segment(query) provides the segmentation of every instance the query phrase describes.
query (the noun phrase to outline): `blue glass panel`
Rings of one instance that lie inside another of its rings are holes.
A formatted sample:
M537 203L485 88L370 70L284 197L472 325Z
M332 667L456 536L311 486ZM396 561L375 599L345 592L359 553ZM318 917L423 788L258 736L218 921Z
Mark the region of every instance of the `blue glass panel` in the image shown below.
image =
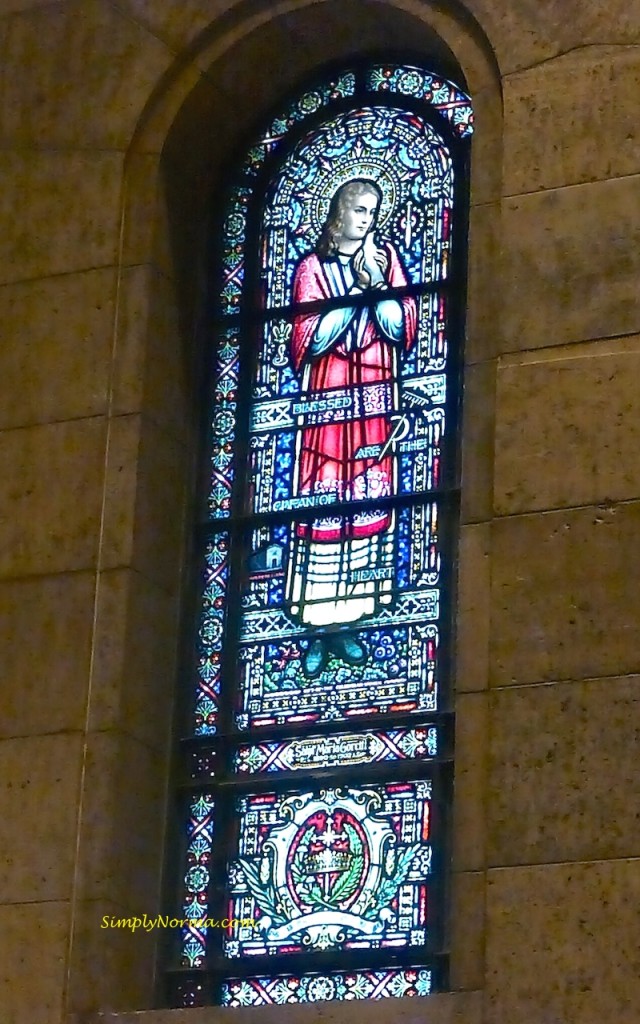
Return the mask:
M269 954L289 955L316 950L424 947L428 929L427 880L431 870L430 819L431 782L425 780L370 785L365 788L327 788L317 792L249 795L238 799L239 826L237 856L230 865L228 917L232 921L223 938L224 953L228 958Z

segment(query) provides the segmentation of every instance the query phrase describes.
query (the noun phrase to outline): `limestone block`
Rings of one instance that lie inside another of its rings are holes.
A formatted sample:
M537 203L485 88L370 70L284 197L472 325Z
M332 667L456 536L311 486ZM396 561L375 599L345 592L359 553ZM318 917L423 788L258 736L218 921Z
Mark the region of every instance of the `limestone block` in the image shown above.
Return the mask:
M69 1024L234 1024L254 1024L257 1015L264 1024L368 1024L374 1016L376 1024L447 1024L479 1024L483 1021L482 1010L482 994L478 992L453 992L405 999L383 998L374 1002L367 1000L343 1002L334 1001L278 1006L223 1008L204 1007L181 1010L160 1010L142 1014L128 1013L116 1013L73 1015L69 1018Z
M605 7L597 0L587 0L586 4L577 0L576 13L578 17L576 27L584 43L596 44L603 42L631 45L638 44L640 36L640 12L637 2L630 3L625 0L614 0Z
M517 4L497 4L491 0L467 0L466 7L486 36L494 53L502 76L519 67L524 67L546 60L562 49L562 36L558 37L562 29L562 12L558 11L553 19L543 16L540 5L528 0L522 0ZM565 6L569 9L576 0L567 0Z
M634 677L505 689L493 695L491 714L491 759L488 808L489 863L496 866L555 861L582 861L640 855L640 823L637 812L640 789L637 767L637 738L640 733L640 677Z
M5 141L10 145L21 146L126 149L145 105L172 59L171 51L158 39L112 5L98 0L70 0L63 5L48 5L13 16L7 35L3 116Z
M11 1024L60 1024L62 992L64 983L70 914L69 905L63 902L29 903L0 906L0 1002L4 1022ZM37 969L34 961L37 956Z
M84 775L79 837L77 893L80 900L111 900L131 914L156 913L160 902L160 882L164 827L164 805L168 766L166 755L162 758L122 732L88 733L86 767Z
M640 46L595 46L575 50L539 65L506 77L504 81L505 120L504 167L504 192L508 195L637 173L640 169L640 132L637 125L636 98L640 81Z
M486 763L488 744L487 694L460 694L456 700L456 719L453 842L453 863L455 871L476 871L484 868L486 856L486 815L484 806L486 782Z
M453 873L451 880L451 920L450 985L453 990L481 990L484 984L484 956L486 875L480 871L473 873Z
M152 266L144 265L125 269L120 282L120 313L115 372L113 409L114 413L143 412L161 425L165 425L177 436L188 436L187 426L194 417L195 402L191 394L193 373L193 355L181 331L174 283Z
M636 910L640 896L640 873L637 860L500 869L489 874L487 953L488 1000L487 1017L493 1024L512 1024L515 1020L532 1024L600 1024L604 1021L633 1024L637 1021L638 989L640 970L640 919Z
M456 628L455 687L457 693L485 690L488 686L489 664L490 553L490 524L464 525L460 532L459 544Z
M202 32L215 23L236 6L238 0L170 0L125 0L121 7L133 19L159 38L163 40L175 51L182 50L195 40Z
M115 270L107 268L78 274L69 274L0 287L0 315L4 342L0 349L0 378L3 383L3 401L0 410L0 429L58 420L80 418L105 412L107 403L114 314Z
M140 451L141 417L137 415L113 416L109 421L105 481L104 510L101 537L99 562L101 570L132 565Z
M637 542L640 525L640 502L619 505L590 507L569 511L515 517L494 521L492 528L491 679L494 686L553 680L627 674L638 670L640 658L640 625L637 582L640 572L640 549Z
M13 903L64 900L70 897L73 884L73 868L76 845L76 824L78 789L81 769L82 739L79 734L67 734L9 739L0 741L0 790L2 794L2 815L0 819L0 903Z
M167 591L175 593L180 584L185 534L186 493L193 480L193 465L183 445L168 432L159 428L146 418L142 423L136 513L135 539L133 553L133 567Z
M184 207L191 201L198 203L198 197L187 195L171 209L177 223L170 229L169 214L165 184L162 175L159 156L155 153L133 152L127 161L125 177L125 204L122 237L122 263L125 267L152 264L170 277L176 272L176 254L174 250L173 235L184 230L182 222L185 211ZM181 172L183 189L186 182L192 184L182 167ZM126 294L122 299L124 309L128 300ZM201 196L198 204L203 205Z
M463 523L483 521L491 518L493 501L494 435L495 407L496 366L494 361L467 366L464 373L464 392L463 403L461 519Z
M598 0L547 0L543 4L532 0L521 0L516 4L497 4L492 0L467 0L466 6L487 35L494 50L503 75L540 63L558 54L589 44L599 43L616 44L637 44L640 27L640 15L637 4L622 0L613 0L605 6Z
M2 16L2 9L1 4L2 0L0 0L0 66L3 66L6 58L6 40L10 22L10 18ZM4 85L3 76L0 72L0 112L2 109L2 102L4 90ZM3 120L0 113L0 137L2 137L3 129Z
M73 573L32 579L5 581L0 584L0 662L2 666L3 692L0 714L0 736L25 736L82 729L85 721L94 610L95 576L91 573Z
M194 332L187 333L185 319L180 317L179 298L175 285L164 275L152 271L147 280L146 298L148 303L146 322L143 409L150 418L165 428L176 437L186 441L195 437L198 441L201 427L201 380L195 381Z
M640 175L576 186L504 200L502 223L504 253L501 287L505 351L520 350L631 333L640 328L640 309L637 297L637 284L640 267Z
M4 224L0 239L0 284L55 274L112 265L115 260L119 234L119 206L122 165L122 154L109 152L21 151L0 151L0 221Z
M106 900L79 900L76 905L75 925L69 967L68 1009L81 1014L84 1020L87 1013L97 1010L107 1011L154 1005L154 974L156 943L164 941L166 937L158 931L109 926L112 921L136 916L131 909Z
M0 577L13 577L85 569L95 565L98 547L105 441L105 424L102 418L90 418L0 432L0 506L5 514L0 526Z
M187 482L191 482L192 466L187 460L183 446L170 435L139 415L116 416L110 424L109 446L106 479L103 541L101 549L101 568L107 569L131 566L167 590L178 587L184 537L185 494Z
M26 11L41 6L41 0L0 0L0 17L9 20L9 16L18 13Z
M502 295L498 283L502 278L500 244L501 217L499 203L474 206L470 209L468 246L468 270L467 293L465 363L469 364L491 360L502 349L501 332L501 307Z
M637 399L637 381L640 376L640 335L609 342L588 343L504 358L499 364L496 427L495 509L500 514L635 498L640 495L640 477L637 470L637 453L640 446L640 412Z
M149 582L137 572L124 569L101 573L99 578L89 728L95 730L121 729L164 755L169 747L169 734L173 703L178 617L177 601L158 586Z
M470 89L474 114L474 133L471 144L470 199L472 206L482 205L498 201L502 194L502 156L503 110L501 91L495 81L486 85L477 92Z

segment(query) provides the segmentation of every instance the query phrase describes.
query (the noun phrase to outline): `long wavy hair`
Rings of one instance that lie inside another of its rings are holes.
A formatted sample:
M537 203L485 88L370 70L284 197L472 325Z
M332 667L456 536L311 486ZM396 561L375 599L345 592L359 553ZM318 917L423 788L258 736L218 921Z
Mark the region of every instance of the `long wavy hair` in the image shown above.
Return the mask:
M377 198L379 211L382 195L381 190L375 181L362 178L356 178L340 186L334 194L330 202L328 213L316 246L316 253L323 260L333 259L337 254L344 223L344 216L347 210L351 208L356 200L367 193L373 195Z

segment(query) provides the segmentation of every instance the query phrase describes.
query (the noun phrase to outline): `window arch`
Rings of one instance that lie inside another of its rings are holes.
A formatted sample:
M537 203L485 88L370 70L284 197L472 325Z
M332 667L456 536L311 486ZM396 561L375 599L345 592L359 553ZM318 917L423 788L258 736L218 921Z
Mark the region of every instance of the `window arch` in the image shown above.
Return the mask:
M224 205L212 358L206 494L198 535L201 580L191 695L179 770L186 828L182 841L179 914L184 920L168 974L172 1005L239 1005L425 994L446 986L444 906L452 746L450 645L459 478L457 436L464 298L468 150L474 116L468 95L432 69L374 60L327 74L275 116L245 155Z

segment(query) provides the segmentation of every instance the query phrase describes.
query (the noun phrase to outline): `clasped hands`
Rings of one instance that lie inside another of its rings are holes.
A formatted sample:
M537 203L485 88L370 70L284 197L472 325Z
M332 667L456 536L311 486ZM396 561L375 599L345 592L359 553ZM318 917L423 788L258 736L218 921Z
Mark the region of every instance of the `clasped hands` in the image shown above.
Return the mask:
M352 261L352 265L355 276L357 285L361 290L366 290L372 287L372 280L371 273L365 266L365 256L364 247L360 247L355 254ZM374 255L374 259L380 270L382 275L385 276L389 265L389 259L385 250L381 248L376 248ZM385 281L379 280L373 287L378 289L385 287Z

